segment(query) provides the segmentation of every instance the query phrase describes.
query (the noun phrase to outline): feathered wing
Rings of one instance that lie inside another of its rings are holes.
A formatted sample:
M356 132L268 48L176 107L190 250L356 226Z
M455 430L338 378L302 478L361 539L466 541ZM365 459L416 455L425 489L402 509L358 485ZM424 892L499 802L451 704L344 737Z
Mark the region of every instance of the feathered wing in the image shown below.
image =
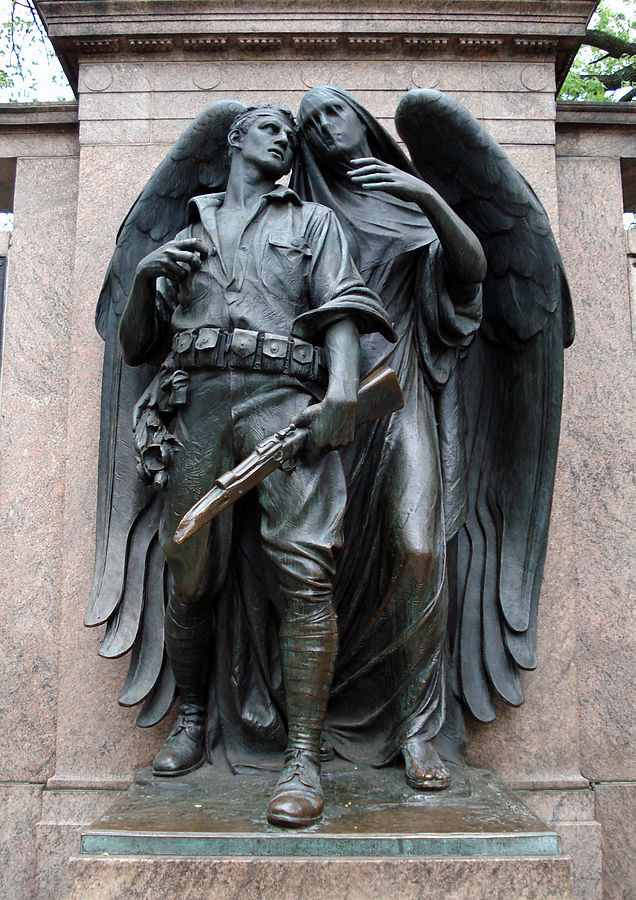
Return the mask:
M459 372L465 412L469 512L449 554L450 583L456 593L452 643L455 687L474 716L484 722L495 718L493 692L514 706L523 701L518 672L535 666L537 610L546 548L560 424L564 346L569 346L574 335L572 306L563 266L546 213L533 191L497 144L470 113L451 98L431 89L407 92L396 112L396 125L422 178L433 186L480 238L489 265L483 288L484 318L476 338L460 353Z
M120 227L114 252L106 274L96 309L96 328L105 342L102 392L98 479L96 558L93 584L84 623L92 626L108 622L100 655L117 658L132 649L130 669L119 702L128 706L147 699L137 722L152 726L169 710L174 698L174 679L163 649L164 561L157 539L162 498L152 488L144 485L137 475L132 430L133 408L157 370L151 365L129 367L121 360L117 334L120 317L128 297L137 265L143 257L172 238L185 225L187 204L192 195L224 188L228 175L227 136L232 120L247 107L235 101L219 101L210 105L188 126L150 178Z

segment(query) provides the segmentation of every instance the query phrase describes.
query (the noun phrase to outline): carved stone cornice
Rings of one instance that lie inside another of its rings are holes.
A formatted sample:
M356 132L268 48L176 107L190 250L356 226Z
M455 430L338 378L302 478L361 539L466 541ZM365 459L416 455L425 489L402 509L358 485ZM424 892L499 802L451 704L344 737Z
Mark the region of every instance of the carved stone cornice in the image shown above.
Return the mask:
M584 33L587 21L596 5L592 0L501 0L449 0L426 3L416 0L331 0L318 4L313 0L97 0L35 0L54 47L74 86L81 56L133 56L151 54L225 54L234 58L258 53L286 59L291 56L349 58L354 54L380 56L393 54L451 58L470 56L513 58L531 53L555 61L558 79L565 73Z
M78 124L78 105L76 101L57 102L15 103L0 104L0 133L11 132L24 132L33 130L55 132L77 132Z

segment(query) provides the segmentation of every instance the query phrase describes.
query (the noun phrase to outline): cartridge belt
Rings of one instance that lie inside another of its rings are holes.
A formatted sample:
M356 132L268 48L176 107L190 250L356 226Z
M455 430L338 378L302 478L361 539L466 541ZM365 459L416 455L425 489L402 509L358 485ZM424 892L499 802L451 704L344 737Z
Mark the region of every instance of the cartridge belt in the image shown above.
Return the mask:
M172 356L176 367L185 370L202 367L247 369L277 374L284 374L325 384L328 378L322 349L299 339L282 335L236 328L232 330L204 326L178 332L172 342Z

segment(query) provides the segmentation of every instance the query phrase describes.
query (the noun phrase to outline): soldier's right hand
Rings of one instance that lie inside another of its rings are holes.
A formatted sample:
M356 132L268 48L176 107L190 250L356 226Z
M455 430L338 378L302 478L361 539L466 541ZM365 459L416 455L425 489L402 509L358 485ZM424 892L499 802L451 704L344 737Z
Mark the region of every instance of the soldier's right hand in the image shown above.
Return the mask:
M174 281L181 282L198 269L209 254L208 250L200 240L192 238L171 241L153 251L141 260L137 268L137 276L142 278L153 279L163 276Z

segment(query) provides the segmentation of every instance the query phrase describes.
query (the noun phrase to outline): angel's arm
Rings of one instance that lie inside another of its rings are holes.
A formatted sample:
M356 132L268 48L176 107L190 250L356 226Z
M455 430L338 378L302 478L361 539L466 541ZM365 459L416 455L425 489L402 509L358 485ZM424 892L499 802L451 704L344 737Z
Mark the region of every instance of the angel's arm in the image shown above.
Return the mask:
M451 208L435 189L422 180L387 163L374 158L360 158L351 161L351 168L347 174L351 180L369 190L381 190L407 201L416 203L428 217L440 240L447 270L452 274L452 281L467 284L477 284L483 281L486 273L486 259L479 240L472 231Z
M199 240L191 238L171 241L144 257L139 264L136 270L130 294L121 318L119 329L119 338L123 359L128 365L138 365L149 360L162 336L163 324L159 319L156 304L156 279L163 277L178 283L188 276L201 265L201 260L207 256L208 250Z

